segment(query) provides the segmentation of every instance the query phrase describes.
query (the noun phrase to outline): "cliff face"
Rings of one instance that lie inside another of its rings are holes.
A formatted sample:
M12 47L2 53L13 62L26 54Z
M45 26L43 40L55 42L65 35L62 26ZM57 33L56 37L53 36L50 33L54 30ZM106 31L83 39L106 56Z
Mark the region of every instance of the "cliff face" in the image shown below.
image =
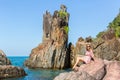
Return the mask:
M59 11L55 11L53 15L53 17L47 10L46 12L43 16L43 40L41 44L37 47L32 50L28 60L25 63L25 65L31 68L55 68L60 69L69 67L70 63L69 57L69 53L67 53L68 36L68 32L69 26L68 28L69 14L68 15L67 10L66 6L62 5L61 6L61 7Z

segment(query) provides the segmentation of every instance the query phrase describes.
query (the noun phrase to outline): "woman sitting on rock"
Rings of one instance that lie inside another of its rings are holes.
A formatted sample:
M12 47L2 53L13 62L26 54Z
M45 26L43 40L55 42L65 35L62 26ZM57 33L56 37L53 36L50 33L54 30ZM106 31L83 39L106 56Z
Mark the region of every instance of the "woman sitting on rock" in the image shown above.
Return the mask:
M90 45L88 43L86 46L86 52L84 57L82 57L78 56L75 64L73 67L73 70L79 62L80 61L82 61L86 63L87 64L88 62L89 64L92 59L94 62L94 55Z

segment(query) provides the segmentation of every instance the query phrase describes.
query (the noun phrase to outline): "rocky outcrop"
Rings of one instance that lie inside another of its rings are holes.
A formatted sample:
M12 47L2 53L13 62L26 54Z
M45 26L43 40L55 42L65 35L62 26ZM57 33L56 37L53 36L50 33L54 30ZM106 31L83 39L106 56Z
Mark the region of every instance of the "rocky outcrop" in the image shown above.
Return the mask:
M51 69L55 68L60 69L66 68L70 66L70 56L69 58L70 54L69 55L67 47L68 41L68 34L69 26L68 28L69 14L68 15L67 10L66 6L62 5L61 4L61 9L59 11L55 11L53 17L47 10L46 12L43 16L43 39L42 43L32 50L28 60L25 61L25 65L29 67L30 68L53 68Z
M0 51L0 79L8 78L19 77L27 75L26 74L24 70L25 69L23 69L19 67L12 66L10 60L6 57L5 53L1 50Z
M111 60L115 60L120 61L120 39L117 39L116 38L109 40L105 40L99 39L95 41L92 43L94 51L95 56L103 59Z
M119 65L120 67L120 62L116 61L110 61L99 59L96 58L94 62L93 60L92 62L88 64L84 64L79 67L74 68L77 70L63 73L60 73L56 78L55 76L54 80L119 80L120 76L119 77L120 70L118 69L120 69Z
M10 60L6 57L5 53L1 50L0 51L0 65L11 65L11 64Z
M1 66L0 64L0 79L8 78L12 78L15 77L13 78L18 77L25 76L26 74L24 70L22 68L13 66L11 65L3 65Z
M74 57L74 60L75 61L71 64L73 65L75 62L76 57L79 55L84 55L86 50L86 45L89 44L90 44L93 50L93 52L95 56L95 57L108 60L110 61L111 60L115 60L120 61L120 39L119 38L115 38L111 39L108 40L108 37L107 40L101 38L98 38L94 40L90 40L90 39L85 40L81 38L79 38L77 42L75 47L70 50L73 51L74 55L71 57ZM92 42L87 42L87 41L91 41ZM71 52L70 54L72 54ZM73 61L72 60L70 61Z

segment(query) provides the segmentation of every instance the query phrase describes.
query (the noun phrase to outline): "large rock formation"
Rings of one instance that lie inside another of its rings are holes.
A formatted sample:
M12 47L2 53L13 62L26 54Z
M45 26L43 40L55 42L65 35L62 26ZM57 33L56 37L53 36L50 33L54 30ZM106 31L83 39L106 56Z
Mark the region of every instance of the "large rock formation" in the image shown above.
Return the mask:
M120 69L119 65L120 67L120 62L116 61L109 61L96 58L94 63L94 61L92 61L92 62L88 64L84 64L79 67L76 67L76 70L78 71L73 71L61 73L53 79L56 80L119 80L120 78L119 73L120 75Z
M69 26L68 28L69 14L68 15L67 10L66 6L62 5L61 4L61 9L59 11L55 11L53 17L47 10L46 12L43 16L43 39L42 43L32 50L28 60L24 64L30 68L55 68L60 69L69 67L70 64L69 53L67 52L68 48L67 50L68 38L68 32Z
M6 57L5 53L1 50L0 51L0 80L5 78L9 78L18 77L25 76L26 74L24 70L22 68L18 67L12 66L10 60Z

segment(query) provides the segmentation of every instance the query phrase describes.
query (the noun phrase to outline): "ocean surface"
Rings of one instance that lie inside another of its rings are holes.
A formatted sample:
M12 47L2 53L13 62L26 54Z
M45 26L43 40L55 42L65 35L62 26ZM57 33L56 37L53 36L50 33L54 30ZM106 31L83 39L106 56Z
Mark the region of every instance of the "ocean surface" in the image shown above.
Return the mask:
M59 73L66 72L70 71L70 69L62 70L57 70L43 69L28 69L28 68L24 66L24 61L29 57L8 57L12 63L12 65L17 66L24 68L25 72L26 70L27 76L22 77L18 78L13 78L3 79L6 80L53 80L55 76L57 76Z

